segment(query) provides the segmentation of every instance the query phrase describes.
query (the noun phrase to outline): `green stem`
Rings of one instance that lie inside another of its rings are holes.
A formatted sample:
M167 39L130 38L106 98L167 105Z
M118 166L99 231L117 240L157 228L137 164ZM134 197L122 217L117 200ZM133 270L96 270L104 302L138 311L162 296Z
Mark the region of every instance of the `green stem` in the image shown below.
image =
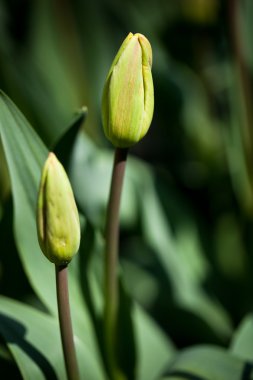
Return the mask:
M56 281L57 299L59 320L61 336L63 350L66 369L67 375L68 380L80 380L77 361L74 343L72 326L71 319L69 300L68 287L68 269L67 265L63 266L59 266L55 265Z
M117 274L118 260L119 225L119 218L120 202L126 163L127 157L128 149L116 148L115 152L110 191L107 212L105 234L105 295L105 313L104 317L105 325L105 343L109 368L109 371L112 372L115 365L114 351L115 345L115 340L118 306L118 278ZM110 375L114 378L113 373Z

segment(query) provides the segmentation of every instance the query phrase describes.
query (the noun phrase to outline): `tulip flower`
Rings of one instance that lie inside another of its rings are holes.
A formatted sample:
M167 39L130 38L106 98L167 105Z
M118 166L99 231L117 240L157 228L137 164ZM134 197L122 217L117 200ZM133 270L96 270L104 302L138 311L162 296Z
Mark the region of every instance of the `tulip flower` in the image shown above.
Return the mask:
M105 134L115 147L124 148L128 148L142 139L148 131L152 120L154 107L154 93L152 76L151 72L152 60L152 51L151 46L146 37L139 33L135 34L129 33L120 48L109 71L104 88L102 103L102 121Z
M57 265L65 265L69 263L78 250L80 242L80 230L79 217L72 190L70 183L64 168L53 153L50 153L43 169L39 191L37 215L37 224L38 238L41 249L45 256L52 262Z
M115 147L115 152L106 217L105 234L105 288L104 327L104 333L107 365L110 379L115 380L123 377L120 365L117 361L117 354L115 350L117 339L117 323L119 307L119 299L117 266L118 262L119 220L120 201L128 152L128 148L142 139L148 131L152 120L154 107L154 91L151 71L152 61L152 48L146 37L139 33L135 34L129 33L120 48L114 60L107 76L104 88L102 102L102 121L105 134Z
M42 172L38 198L37 213L37 228L38 238L41 249L44 254L51 262L55 264L56 286L57 301L59 321L62 345L66 370L68 380L79 380L80 378L74 342L69 300L68 283L68 265L71 260L78 250L80 242L80 228L79 217L72 190L70 183L64 168L53 153L49 153Z

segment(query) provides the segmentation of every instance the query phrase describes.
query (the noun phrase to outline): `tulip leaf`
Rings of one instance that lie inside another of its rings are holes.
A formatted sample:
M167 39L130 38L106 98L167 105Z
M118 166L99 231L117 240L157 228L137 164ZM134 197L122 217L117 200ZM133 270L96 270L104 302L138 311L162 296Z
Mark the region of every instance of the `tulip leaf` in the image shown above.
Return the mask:
M169 364L174 357L176 352L175 348L168 338L156 324L141 307L135 304L133 311L133 320L136 337L136 355L138 359L137 366L137 374L136 378L139 380L155 380L158 376Z
M249 376L252 370L252 364L246 362L227 352L225 349L213 346L197 346L181 351L173 364L170 368L166 376L162 377L163 380L182 380L186 379L203 380L234 380L251 379Z
M162 207L162 204L155 188L155 182L153 172L140 163L136 162L135 166L141 165L142 174L141 181L138 175L135 176L136 186L139 196L139 203L141 210L142 227L144 236L147 243L156 254L171 284L172 289L175 302L178 306L202 318L211 328L216 334L224 339L228 337L233 329L228 315L222 306L206 292L202 286L203 278L206 276L208 265L207 261L205 261L203 253L200 249L192 225L188 226L181 226L181 230L175 235L172 234L168 219Z
M14 300L1 296L0 299L0 335L4 338L9 349L16 361L22 375L25 380L40 380L53 379L65 380L66 377L59 331L58 319L48 315L31 307ZM75 336L75 341L81 378L93 380L104 379L101 375L97 362L90 351L79 338Z
M48 154L48 151L38 136L21 113L6 95L2 93L0 95L0 131L11 179L12 189L14 201L14 225L15 239L23 266L30 283L38 296L50 311L55 315L57 314L57 308L55 284L54 267L42 254L38 245L35 219L38 189L42 167ZM77 256L69 266L70 303L71 303L74 330L79 336L84 335L85 340L88 345L94 354L97 355L97 350L94 338L92 325L81 292L75 271L76 264L78 266L78 258Z
M52 10L50 2L44 1L34 4L32 15L29 12L30 6L22 8L25 16L22 20L22 33L26 30L22 43L27 47L21 55L17 47L10 55L9 45L16 42L15 36L9 32L1 17L1 34L6 37L5 43L1 47L2 60L1 71L1 84L18 106L24 112L43 141L49 146L54 145L65 126L68 122L73 109L82 104L85 94L85 86L80 86L85 80L83 67L80 62L81 55L78 48L79 45L72 41L70 50L68 44L62 42L65 38L59 38L58 32L69 34L69 28L60 27L62 14L56 14L52 17ZM16 18L10 7L1 5L0 15L5 13L10 15L14 23ZM75 38L73 33L71 39ZM69 12L68 17L72 17ZM36 20L30 23L29 21Z
M237 356L245 360L249 360L249 361L253 362L253 315L251 314L245 317L234 334L231 344L230 349L231 352Z
M1 93L0 96L0 131L11 179L12 190L14 201L14 206L15 220L14 225L16 242L20 255L21 259L30 282L37 293L50 309L55 309L55 298L53 280L53 267L49 266L47 262L41 254L37 240L37 236L35 220L37 194L40 178L41 169L48 153L47 149L23 116L18 110L8 97Z

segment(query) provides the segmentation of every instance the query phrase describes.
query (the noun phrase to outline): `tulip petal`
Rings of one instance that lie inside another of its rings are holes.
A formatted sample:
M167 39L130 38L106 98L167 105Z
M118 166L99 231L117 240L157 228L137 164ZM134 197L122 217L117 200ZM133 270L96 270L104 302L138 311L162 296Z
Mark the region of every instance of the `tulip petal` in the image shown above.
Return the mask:
M37 221L39 242L42 250L46 257L52 262L58 265L67 264L78 250L80 241L80 229L78 213L70 183L63 167L52 152L50 153L43 170L42 175L40 189L38 199L38 204Z
M102 119L105 135L115 146L123 148L129 147L139 141L147 132L152 120L154 105L154 96L152 76L151 72L152 58L152 51L150 43L143 35L138 33L134 35L131 32L124 41L116 56L110 69L107 77L103 93L102 106Z

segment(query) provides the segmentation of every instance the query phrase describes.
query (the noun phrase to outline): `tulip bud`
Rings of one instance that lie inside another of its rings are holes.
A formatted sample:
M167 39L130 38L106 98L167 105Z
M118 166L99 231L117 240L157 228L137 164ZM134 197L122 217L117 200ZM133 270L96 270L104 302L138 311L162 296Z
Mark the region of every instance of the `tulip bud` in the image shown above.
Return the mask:
M150 126L152 120L154 107L154 93L152 76L151 72L152 60L152 50L149 41L140 33L135 34L129 33L118 52L109 71L106 81L103 93L102 106L102 119L104 131L106 136L116 147L127 148L141 140L147 132Z
M79 217L72 190L70 183L64 168L53 153L49 153L48 158L45 163L42 174L38 197L37 220L37 226L38 238L41 249L45 256L52 262L57 265L64 265L69 263L78 250L80 242L80 230Z

